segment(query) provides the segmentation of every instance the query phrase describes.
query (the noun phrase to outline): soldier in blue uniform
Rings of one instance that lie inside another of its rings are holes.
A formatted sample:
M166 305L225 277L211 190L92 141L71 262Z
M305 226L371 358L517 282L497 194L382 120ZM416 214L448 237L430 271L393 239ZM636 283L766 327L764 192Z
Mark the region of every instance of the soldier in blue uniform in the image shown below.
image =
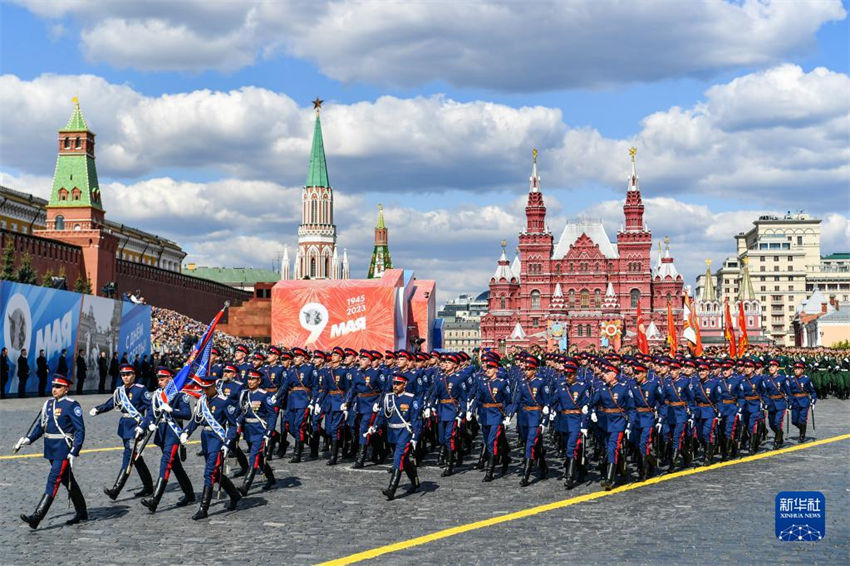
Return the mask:
M398 373L393 376L392 391L384 395L378 407L378 424L386 423L389 443L394 446L393 466L389 486L381 491L388 500L392 500L398 487L402 471L406 473L411 483L407 493L415 492L419 486L419 479L417 473L415 459L411 456L418 442L421 431L421 404L414 394L405 390L408 379L403 374Z
M152 396L151 408L140 426L142 430L155 431L154 442L162 451L159 474L152 497L142 499L141 504L148 508L152 514L156 511L172 471L177 479L178 483L184 494L176 503L179 508L195 502L194 490L190 480L183 467L178 453L181 446L179 436L182 431L183 421L192 417L188 394L178 393L169 404L163 400L164 391L173 378L173 373L169 368L162 366L157 369L158 388Z
M787 380L787 384L789 396L791 403L791 423L799 429L799 443L805 442L806 438L806 432L809 410L809 406L814 406L817 401L817 395L809 376L804 374L806 367L805 363L797 361L793 365L793 373Z
M15 453L24 445L28 445L44 435L44 458L50 462L51 468L48 476L44 493L32 515L20 514L20 518L35 530L47 513L57 493L60 484L65 485L69 492L75 511L74 517L67 521L66 525L72 525L88 519L86 504L82 493L73 475L73 461L79 456L85 437L85 429L82 410L79 403L67 396L71 383L65 376L57 373L53 376L51 393L52 397L43 404L39 418L27 436L19 439L14 447Z
M587 434L587 426L586 422L590 397L590 390L587 384L577 382L576 377L578 367L572 360L568 360L563 363L563 376L556 379L551 400L550 414L555 415L555 428L561 437L565 452L564 475L564 484L567 489L572 489L576 484L579 467L584 474L583 463L584 444Z
M517 429L521 440L525 445L523 464L523 476L519 485L524 486L529 485L529 480L534 462L537 461L542 480L546 478L548 467L546 463L543 442L543 428L547 425L549 414L550 390L544 378L537 375L539 360L534 357L528 356L524 363L524 379L516 386L518 390L513 405L507 410L509 418L517 413Z
M446 355L444 366L445 371L438 374L431 389L426 403L426 407L433 407L436 413L438 440L440 447L440 455L446 464L442 477L453 475L457 452L462 450L459 444L459 429L462 418L466 411L467 401L467 389L465 377L457 371L458 363L458 357L451 355ZM430 419L431 408L425 408L424 419Z
M240 344L235 347L233 365L235 365L238 371L237 377L234 379L239 385L244 387L247 374L247 371L253 367L253 365L247 358L250 353L250 349L245 344Z
M229 510L235 509L241 495L230 479L224 474L222 468L231 445L235 439L240 414L237 401L217 390L213 376L193 377L194 382L201 387L203 391L189 423L180 435L181 444L185 444L190 436L198 427L202 427L201 443L205 461L204 484L199 509L192 517L193 521L206 518L212 497L214 483L218 481L230 498Z
M293 369L289 372L281 390L277 392L277 402L286 407L289 432L295 439L294 455L290 460L291 464L301 462L305 442L309 440L309 417L313 388L315 387L314 366L307 363L308 353L303 348L293 348Z
M738 397L742 408L742 434L738 437L742 439L745 432L749 437L749 453L756 454L761 437L760 429L763 425L764 417L762 394L762 376L755 374L755 363L751 360L743 360L743 373L738 385L739 391Z
M250 469L239 491L243 496L247 495L258 470L262 468L266 481L263 490L269 490L277 483L272 469L266 460L266 448L272 433L275 429L277 414L275 407L276 401L273 394L261 388L263 376L261 371L254 369L247 372L247 387L241 392L239 404L241 409L239 423L249 447L249 454L248 458Z
M319 373L318 378L318 386L314 396L313 403L314 407L320 407L321 412L325 415L325 431L330 439L330 456L326 465L337 465L341 441L343 437L345 420L348 413L348 405L346 400L348 385L347 375L351 371L342 362L343 356L332 352L332 357L337 359L332 362L332 366Z
M636 462L640 479L645 481L649 476L650 468L657 468L657 460L652 456L653 436L655 431L656 415L663 402L663 396L659 382L647 378L648 367L641 362L637 362L632 367L634 374L634 381L631 385L632 398L634 402L635 408L630 417L632 428L630 442L636 448L637 454Z
M698 372L698 378L692 381L692 391L694 402L693 416L695 424L693 435L699 442L703 449L703 463L707 465L712 463L716 444L716 427L718 418L717 403L717 388L719 384L717 379L710 375L710 365L706 362L699 362L697 366Z
M780 448L784 444L783 425L783 421L787 407L786 393L788 389L786 376L779 373L780 362L775 359L771 359L768 363L768 374L763 376L762 383L767 403L768 419L768 423L771 429L774 433L774 449Z
M231 399L234 403L238 404L244 384L238 380L241 369L234 363L227 363L223 365L221 379L217 382L217 387L220 393ZM240 469L231 475L235 478L243 476L248 472L249 467L247 458L243 451L239 445L239 441L241 437L241 430L237 428L236 435L228 457L235 458Z
M347 391L345 401L348 410L356 413L355 428L359 446L354 468L364 468L368 448L373 436L369 432L377 418L377 412L373 411L373 406L379 399L383 392L383 384L379 370L372 367L372 363L375 359L375 353L367 350L362 350L358 362L359 366L353 374L351 385ZM373 451L377 450L377 444L374 444Z
M721 373L716 390L717 407L721 421L721 429L722 435L720 447L722 456L728 459L733 457L736 453L737 439L739 435L741 412L739 397L740 383L743 377L734 373L735 363L731 358L720 362Z
M634 402L630 388L624 383L618 382L618 368L611 364L606 364L601 367L602 375L602 383L593 393L589 405L592 409L591 416L591 421L598 421L597 412L601 412L606 417L605 421L606 471L601 483L602 487L607 491L612 489L616 483L615 474L617 468L623 464L623 439L630 431L629 414L634 410Z
M507 372L501 367L497 357L483 357L484 376L477 379L473 388L469 393L468 413L477 412L478 421L481 427L482 439L482 455L480 460L486 460L486 468L485 475L482 481L489 482L493 480L493 474L497 459L505 455L501 454L505 447L503 440L509 420L507 416L507 410L512 401L512 389L507 377ZM506 474L509 458L505 457L503 461L502 475ZM471 420L472 415L468 414L467 419Z
M143 484L143 489L134 493L135 497L146 497L153 494L153 486L151 474L142 456L134 454L135 441L139 435L137 429L142 423L151 403L151 393L142 385L135 383L136 375L133 365L125 364L120 369L120 374L123 384L118 386L111 397L105 402L91 409L89 415L94 416L117 408L121 414L118 425L117 434L122 440L124 448L121 469L113 487L109 488L104 487L104 491L113 501L117 498L129 477L129 467L134 466Z

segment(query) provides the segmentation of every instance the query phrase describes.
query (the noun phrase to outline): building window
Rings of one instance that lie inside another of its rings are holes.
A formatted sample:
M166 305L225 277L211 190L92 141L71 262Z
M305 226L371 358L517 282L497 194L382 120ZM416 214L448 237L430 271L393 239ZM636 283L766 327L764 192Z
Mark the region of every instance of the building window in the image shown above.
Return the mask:
M64 216L60 215L59 215L55 217L55 222L54 229L57 230L65 230L65 221Z
M584 329L583 325L578 325L577 330L577 336L579 337L583 337L584 333Z
M573 307L575 303L575 290L570 288L569 293L569 307Z
M595 291L594 301L595 299L595 304L597 307L601 306L601 292L598 288Z
M589 308L589 291L586 289L582 289L580 293L580 308L584 309Z
M72 198L72 200L76 201L80 200L81 196L81 191L76 187L74 187L71 192Z
M503 297L501 298L500 299L500 307L503 311L506 307L506 302L504 297Z
M591 337L592 335L592 326L588 324L585 329L585 333L587 337Z
M66 149L70 149L70 138L66 137L65 139L64 137L64 148Z
M68 195L68 191L64 188L60 188L58 192L59 200L63 201L67 200Z
M317 277L316 276L316 259L311 257L310 262L310 276L313 278Z
M799 246L803 245L803 240L802 236L797 236L797 245Z
M639 304L640 300L640 291L637 289L632 289L630 292L630 300L631 308L637 308Z
M75 140L75 149L80 149L81 147L81 141L79 137L76 137Z
M530 292L531 302L531 309L541 309L540 293L537 289Z

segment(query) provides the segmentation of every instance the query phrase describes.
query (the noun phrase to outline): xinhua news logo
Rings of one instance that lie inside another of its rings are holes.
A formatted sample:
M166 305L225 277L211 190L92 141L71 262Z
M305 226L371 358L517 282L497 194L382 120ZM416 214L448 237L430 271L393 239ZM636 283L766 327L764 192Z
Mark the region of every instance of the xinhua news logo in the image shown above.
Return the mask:
M826 534L826 502L823 493L815 491L789 491L778 493L775 499L775 535L782 542L816 542L822 540Z

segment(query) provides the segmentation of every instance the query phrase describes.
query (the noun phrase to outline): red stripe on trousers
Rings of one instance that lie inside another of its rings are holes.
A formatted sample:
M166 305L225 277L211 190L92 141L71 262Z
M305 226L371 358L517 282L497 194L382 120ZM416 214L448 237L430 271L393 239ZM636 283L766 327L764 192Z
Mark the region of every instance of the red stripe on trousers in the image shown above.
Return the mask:
M615 454L615 460L614 464L616 465L618 463L619 459L621 444L623 436L623 432L619 432L618 435Z
M68 463L68 459L62 461L63 462L56 480L53 490L52 497L56 498L55 497L57 493L63 477Z
M173 461L176 453L178 449L178 445L175 444L171 450L171 454L168 461L166 468L164 480L167 481L169 479Z

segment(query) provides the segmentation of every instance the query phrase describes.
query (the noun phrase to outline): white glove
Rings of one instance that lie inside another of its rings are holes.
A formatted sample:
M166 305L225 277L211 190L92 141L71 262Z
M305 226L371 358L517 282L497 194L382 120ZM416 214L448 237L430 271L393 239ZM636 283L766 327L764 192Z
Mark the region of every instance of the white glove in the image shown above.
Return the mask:
M598 423L598 418L596 412L594 411L595 412L591 412L590 418L592 422L596 423L597 421Z
M588 407L589 406L585 405L581 408L581 412L583 415L587 415L588 413Z
M811 402L811 406L814 406L816 404L817 400L818 399L812 399Z
M346 403L342 403L340 407L340 410L344 412L347 412L347 405Z
M583 427L580 431L581 435L586 437L588 432L588 429L584 428Z
M367 432L368 435L372 435L376 433L377 432L377 428L374 426L370 426Z
M347 421L348 417L348 413L349 414L347 410L346 410L344 411L343 412L343 420L346 421Z
M511 419L510 417L506 417L503 421L503 425L507 428L510 424L511 423Z
M135 433L136 437L141 437L143 434L144 436L145 431L141 426L137 426L136 428L135 426Z
M181 444L181 445L185 445L188 441L189 437L187 433L184 432L180 434L179 440Z
M411 443L411 447L415 450L418 442L417 440L411 440L410 445Z
M548 406L544 406L542 409L542 414L544 415L548 415L550 412L550 410Z
M310 406L310 412L314 415L319 415L320 413L320 408L318 404L317 404Z
M473 414L471 411L467 411L466 414L466 419L467 421L471 421L473 418Z
M89 415L92 416L96 416L98 413L98 411L96 407L91 409L90 408Z
M16 443L14 446L14 451L17 452L22 446L30 444L30 440L26 437L21 437Z
M166 412L170 413L174 410L173 409L167 402L164 402L160 404L160 409Z
M156 425L154 422L150 422L148 425L148 430L152 432L156 430Z
M423 418L425 419L429 419L431 415L431 411L430 408L425 408L423 412Z
M223 445L220 451L221 451L222 455L222 460L224 460L228 457L229 449L227 445Z
M70 467L73 468L75 457L73 454L69 454L67 458Z
M689 427L693 428L692 427L694 426L694 422L693 418L689 418L687 422Z

